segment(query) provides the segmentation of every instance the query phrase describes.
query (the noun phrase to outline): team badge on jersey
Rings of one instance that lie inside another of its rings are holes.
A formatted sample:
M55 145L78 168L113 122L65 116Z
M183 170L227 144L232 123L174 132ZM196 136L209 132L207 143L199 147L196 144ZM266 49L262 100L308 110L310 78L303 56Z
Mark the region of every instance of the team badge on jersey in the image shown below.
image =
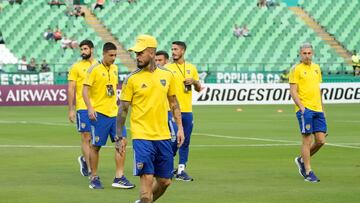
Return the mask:
M310 130L311 126L310 124L306 124L305 128L307 129L305 130Z
M100 138L99 136L95 136L95 142L97 142L101 139Z
M160 79L160 83L164 86L166 86L166 80L162 79L161 81Z
M81 128L85 128L86 127L86 123L81 123Z

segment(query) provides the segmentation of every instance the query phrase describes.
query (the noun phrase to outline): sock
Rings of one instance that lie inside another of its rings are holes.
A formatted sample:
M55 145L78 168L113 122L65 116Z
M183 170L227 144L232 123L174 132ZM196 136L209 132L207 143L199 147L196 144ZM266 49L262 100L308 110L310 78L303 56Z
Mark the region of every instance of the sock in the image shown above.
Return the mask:
M181 174L181 172L185 170L185 165L184 164L180 164L179 163L178 168L177 174Z

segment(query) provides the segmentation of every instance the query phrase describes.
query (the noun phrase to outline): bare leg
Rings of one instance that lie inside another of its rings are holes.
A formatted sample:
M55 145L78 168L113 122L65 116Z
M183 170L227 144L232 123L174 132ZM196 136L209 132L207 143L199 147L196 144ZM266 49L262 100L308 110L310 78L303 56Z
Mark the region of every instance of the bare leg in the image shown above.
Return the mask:
M90 166L90 144L91 136L89 132L84 132L82 133L81 134L81 148L83 156L85 159L86 163L88 167L88 171L91 171Z
M91 144L90 151L90 166L92 173L92 177L97 176L97 172L99 156L99 152L101 148L101 147L96 146L92 145Z
M163 195L167 188L171 183L171 179L160 178L156 177L156 181L154 185L153 186L152 193L153 191L153 200L155 201Z
M141 203L152 203L153 201L153 194L152 190L153 180L153 175L151 174L144 174L140 176L140 182L141 186L140 191L140 197Z
M309 173L311 169L310 162L310 152L312 141L312 136L310 135L304 135L303 133L302 137L302 141L301 154L304 164L306 173L307 174Z
M326 134L322 132L316 132L315 135L315 141L311 147L310 152L310 156L312 156L325 144L325 140Z
M126 153L126 149L124 153L119 153L116 149L115 151L115 155L116 171L115 175L117 178L121 178L124 174L124 169ZM125 143L128 143L126 141L125 139ZM126 148L126 144L125 145Z

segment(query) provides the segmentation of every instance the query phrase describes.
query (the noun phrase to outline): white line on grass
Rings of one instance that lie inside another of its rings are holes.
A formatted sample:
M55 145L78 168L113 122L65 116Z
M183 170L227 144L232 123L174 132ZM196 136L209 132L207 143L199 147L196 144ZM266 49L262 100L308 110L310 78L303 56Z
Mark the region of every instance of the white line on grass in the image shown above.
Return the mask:
M197 135L211 137L221 138L232 139L249 140L261 141L272 142L289 143L301 143L297 141L284 140L272 139L259 138L249 137L240 137L234 136L218 135L214 134L198 133L193 133L193 135Z
M299 145L300 143L299 141L283 140L263 138L247 137L230 136L202 133L193 133L193 135L196 135L212 137L229 139L246 140L252 140L259 141L272 142L289 143L284 145L276 144L258 144L236 145L198 145L198 147L250 147L252 146L256 147L273 146L284 146ZM62 126L74 126L74 124L58 123L51 122L29 121L16 121L0 120L0 123L7 124L39 124L43 125ZM50 146L42 145L0 145L0 148L11 147L20 147L24 148L29 147L27 148L36 147L40 148L43 147L63 148L79 147L77 146L62 146L48 145ZM326 145L330 146L343 148L360 149L360 147L356 146L352 146L357 144L359 143L350 143L346 144L344 143L326 143ZM196 147L196 145L192 145L192 147ZM292 143L294 144L289 144Z
M247 144L227 145L199 145L193 144L195 145L191 145L191 147L198 148L207 148L220 147L218 148L225 147L272 147L291 146L295 146L299 144ZM80 146L62 145L0 145L0 148L80 148ZM102 147L108 148L112 148L115 146L104 146ZM132 148L132 146L127 146L127 148Z
M191 145L191 147L196 148L223 148L242 147L274 147L293 146L297 146L300 144L290 143L286 144L282 144L278 143L280 144L247 144L227 145ZM78 148L81 146L61 145L0 145L0 148ZM330 146L343 148L360 149L360 147L355 146L341 145L337 144L327 143L326 145ZM103 146L103 148L112 148L115 146ZM132 146L127 146L127 148L132 148Z
M61 123L49 122L33 121L14 121L0 120L0 123L3 124L38 124L42 125L57 126L74 126L74 124Z
M335 147L346 148L356 149L360 149L360 146L352 146L340 144L330 143L326 143L326 145Z
M230 139L234 139L249 140L264 141L271 142L294 143L298 143L292 145L300 145L300 142L287 140L268 139L258 138L244 137L228 136L211 134L199 133L192 133L195 135L205 136L212 137ZM326 145L335 147L346 148L356 149L360 149L360 146L351 146L352 143L348 143L348 145L347 145L343 143L339 144L335 143L326 143Z

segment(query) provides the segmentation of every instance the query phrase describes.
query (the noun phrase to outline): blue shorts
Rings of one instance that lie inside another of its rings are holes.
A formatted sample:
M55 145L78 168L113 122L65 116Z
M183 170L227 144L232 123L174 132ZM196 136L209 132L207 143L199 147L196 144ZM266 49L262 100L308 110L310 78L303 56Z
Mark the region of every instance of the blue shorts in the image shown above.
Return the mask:
M112 142L114 142L114 139L116 135L116 117L109 117L105 115L98 112L96 112L97 114L97 120L90 120L91 124L92 145L99 146L105 146L109 135ZM122 134L124 138L125 136L126 138L126 128L124 126Z
M171 140L157 140L153 141L151 140L133 139L134 161L134 175L139 176L145 174L152 174L156 177L164 178L169 179L173 177L173 153L171 147Z
M305 110L303 114L302 114L300 110L297 112L296 113L297 118L299 123L301 133L304 134L312 134L318 132L322 132L326 133L327 131L327 129L326 120L323 112L319 112L313 111L307 108L305 108Z
M188 148L187 150L188 146L189 148L191 135L193 128L193 116L192 112L182 112L181 114L184 133L184 144L180 147L186 150L184 151L188 151ZM171 133L171 138L173 153L173 154L175 157L178 149L177 146L177 135L178 129L175 121L171 112L169 110L168 115L168 123L169 129ZM186 157L189 156L185 154L184 156Z
M76 120L77 128L78 132L91 132L91 125L90 120L88 116L88 111L86 110L78 110L76 116Z

